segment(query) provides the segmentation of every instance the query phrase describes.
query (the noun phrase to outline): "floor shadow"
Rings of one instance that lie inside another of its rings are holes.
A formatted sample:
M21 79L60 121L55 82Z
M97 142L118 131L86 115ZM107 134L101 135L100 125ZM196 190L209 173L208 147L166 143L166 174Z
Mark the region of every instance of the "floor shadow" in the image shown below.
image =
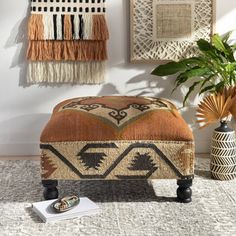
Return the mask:
M25 209L26 213L28 214L33 222L39 224L43 224L43 222L39 216L33 211L32 207L28 207L26 208Z
M196 157L195 172L194 170L195 175L200 177L204 179L212 180L211 176L210 167L210 158L203 157L202 159L202 157L198 157L197 159Z
M211 176L211 175L210 171L204 170L197 170L196 168L195 173L195 175L202 177L205 179L212 179Z
M58 189L61 197L71 194L78 194L82 197L87 197L98 203L111 202L176 202L175 193L177 188L176 181L171 182L164 180L157 185L156 182L144 180L127 180L123 181L111 180L95 180L73 181L63 181L59 181ZM43 200L43 188L40 177L40 161L0 161L0 184L1 188L0 195L0 201L4 203L15 202L26 202L31 203L41 201ZM209 170L209 159L205 158L198 158L196 162L195 174L201 178L212 180ZM159 188L165 187L165 183L172 188L174 192L169 191L163 196L161 190L159 195ZM171 193L171 197L167 195Z
M152 185L147 182L149 181L137 180L129 180L127 181L59 181L58 189L59 191L59 197L61 197L72 194L77 194L81 197L87 197L97 203L112 202L149 202L153 201L158 202L173 202L177 199L173 197L163 196L158 196L155 192ZM16 202L26 202L31 203L36 202L43 201L43 187L39 181L31 181L19 183L19 182L13 180L3 184L0 183L1 187L0 201L3 203ZM35 218L33 212L31 217ZM31 212L28 208L28 212L32 213Z
M115 181L94 181L61 181L59 185L59 191L62 196L69 194L78 194L82 197L86 197L85 196L98 203L109 202L148 202L152 201L161 202L172 202L177 200L171 197L161 196L157 196L152 185L148 181L142 180Z

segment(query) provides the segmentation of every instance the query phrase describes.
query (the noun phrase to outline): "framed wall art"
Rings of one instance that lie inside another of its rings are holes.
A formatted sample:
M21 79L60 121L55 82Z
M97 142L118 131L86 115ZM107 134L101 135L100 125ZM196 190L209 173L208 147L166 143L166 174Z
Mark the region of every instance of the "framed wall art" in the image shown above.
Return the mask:
M201 38L207 39L208 40L214 31L215 23L215 0L130 0L131 52L131 62L151 62L177 60L196 55L196 41Z

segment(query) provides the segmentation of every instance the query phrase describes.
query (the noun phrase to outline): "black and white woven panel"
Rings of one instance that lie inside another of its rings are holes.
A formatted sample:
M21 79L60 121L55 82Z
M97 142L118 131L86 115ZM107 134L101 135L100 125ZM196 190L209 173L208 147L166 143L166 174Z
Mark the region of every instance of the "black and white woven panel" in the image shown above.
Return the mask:
M105 5L105 0L31 0L31 13L34 14L46 14L44 13L51 14L73 14L80 13L87 14L85 13L94 14L104 14L106 10Z

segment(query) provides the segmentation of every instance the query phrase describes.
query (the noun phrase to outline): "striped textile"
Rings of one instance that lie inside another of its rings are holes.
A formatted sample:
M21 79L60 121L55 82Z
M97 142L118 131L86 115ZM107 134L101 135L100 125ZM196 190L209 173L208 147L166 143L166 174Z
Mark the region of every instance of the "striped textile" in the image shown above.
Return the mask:
M104 82L105 76L105 70L104 63L107 59L107 42L109 35L105 15L105 0L31 0L31 13L28 24L28 35L29 43L27 53L27 58L29 61L29 66L27 80L30 83L41 83L44 76L44 83L69 83L73 83L91 84L89 83L98 84ZM45 68L51 68L50 71L45 71ZM67 71L70 70L78 70L79 67L80 72L76 71ZM81 75L74 78L71 75ZM66 72L61 72L62 67ZM57 65L61 62L63 66Z

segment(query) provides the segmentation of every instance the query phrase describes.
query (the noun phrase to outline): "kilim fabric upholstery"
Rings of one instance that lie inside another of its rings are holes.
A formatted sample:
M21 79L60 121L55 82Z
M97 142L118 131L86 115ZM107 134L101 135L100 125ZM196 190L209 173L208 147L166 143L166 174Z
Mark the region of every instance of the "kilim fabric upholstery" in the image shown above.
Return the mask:
M41 146L42 154L41 158L42 174L42 180L57 180L102 179L113 180L136 179L153 179L162 178L185 179L192 179L194 172L194 146L193 135L188 126L172 103L164 99L147 97L135 97L112 96L108 97L97 97L77 98L64 101L59 104L55 107L51 118L42 133L41 138Z

